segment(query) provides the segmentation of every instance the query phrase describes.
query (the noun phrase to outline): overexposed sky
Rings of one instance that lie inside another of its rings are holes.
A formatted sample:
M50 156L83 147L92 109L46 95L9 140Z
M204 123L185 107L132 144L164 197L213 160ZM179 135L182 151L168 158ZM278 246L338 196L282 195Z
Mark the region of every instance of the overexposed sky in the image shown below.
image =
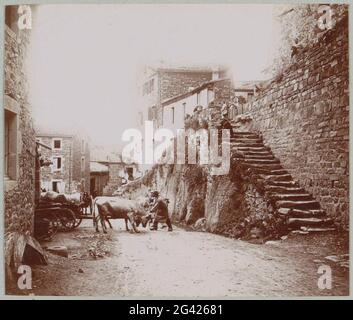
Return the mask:
M144 65L162 60L167 63L198 64L218 63L231 66L235 80L257 80L263 77L261 72L268 66L278 31L273 20L273 5L39 5L33 15L32 36L28 59L30 94L36 124L60 130L71 128L84 129L90 136L94 144L122 146L121 137L124 128L136 127L137 115L137 79L140 68Z

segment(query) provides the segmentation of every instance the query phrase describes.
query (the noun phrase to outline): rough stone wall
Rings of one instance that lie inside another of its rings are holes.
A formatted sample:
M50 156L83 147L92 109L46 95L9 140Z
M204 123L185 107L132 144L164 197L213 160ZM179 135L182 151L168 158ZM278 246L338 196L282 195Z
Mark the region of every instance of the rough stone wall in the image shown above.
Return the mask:
M312 193L329 215L336 217L344 224L348 224L348 213L349 195L348 191L349 173L349 99L348 56L348 21L347 17L337 23L336 27L323 35L316 44L301 50L292 65L273 81L269 86L259 93L247 107L247 112L252 116L254 127L263 134L264 141L271 147L274 153L299 184Z
M188 92L190 87L196 88L202 84L211 80L212 78L212 72L172 72L160 72L160 100L163 101L174 97Z
M203 72L171 71L159 71L158 79L159 97L159 104L156 111L156 120L157 126L162 125L163 121L163 108L160 104L166 100L180 95L189 92L190 88L195 88L211 80L212 80L212 72Z
M19 106L17 139L18 143L17 155L18 159L18 173L16 181L6 181L4 185L5 187L4 201L5 207L5 232L16 231L33 233L34 202L35 194L35 183L34 179L35 171L35 134L32 123L30 107L27 96L27 86L25 74L25 66L26 48L28 44L29 31L20 31L17 35L5 25L4 49L5 83L5 94L15 100Z
M121 177L124 171L124 164L122 163L109 163L108 165L109 171L109 175L108 180L106 185L103 189L103 195L110 195L120 187L122 182L122 177Z
M234 90L231 79L223 79L225 80L215 82L214 85L214 93L215 97L214 102L215 106L219 106L220 107L225 103L229 104L229 103L232 99L234 96Z

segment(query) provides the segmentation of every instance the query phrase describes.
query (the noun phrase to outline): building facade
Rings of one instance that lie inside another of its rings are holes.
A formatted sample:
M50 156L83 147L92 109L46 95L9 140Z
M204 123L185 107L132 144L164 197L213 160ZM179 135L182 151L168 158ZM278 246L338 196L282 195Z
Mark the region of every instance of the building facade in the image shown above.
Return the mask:
M139 166L136 164L126 164L121 161L91 161L90 184L91 188L90 190L91 194L95 193L98 195L112 195L121 185L140 177L142 174L139 170Z
M81 137L78 135L72 135L56 133L52 133L38 132L36 137L37 141L45 145L49 146L51 150L40 147L40 152L41 156L51 161L51 166L41 168L41 187L43 191L53 191L61 193L66 193L90 191L90 152L88 139Z
M226 75L226 69L205 67L206 68L185 68L181 67L175 68L165 68L160 67L156 68L147 68L144 72L142 83L139 89L141 96L140 102L139 123L142 127L146 120L154 121L156 127L160 127L164 125L163 120L163 102L175 97L186 94L207 82L218 79Z
M4 94L4 146L4 185L5 223L5 232L10 232L14 231L33 234L33 225L35 201L35 167L36 151L35 134L32 121L31 110L27 95L27 86L25 69L26 59L26 53L29 45L30 29L19 30L17 26L18 16L18 6L5 6L5 13L4 58L5 79Z
M231 79L229 78L224 78L222 79L212 80L201 85L190 91L162 102L163 127L173 130L176 134L176 130L184 128L184 120L187 115L192 115L195 107L199 106L205 109L212 103L214 107L221 109L224 104L232 107L229 110L231 118L239 114L243 113L243 104L251 100L254 94L254 85L239 85L235 87Z

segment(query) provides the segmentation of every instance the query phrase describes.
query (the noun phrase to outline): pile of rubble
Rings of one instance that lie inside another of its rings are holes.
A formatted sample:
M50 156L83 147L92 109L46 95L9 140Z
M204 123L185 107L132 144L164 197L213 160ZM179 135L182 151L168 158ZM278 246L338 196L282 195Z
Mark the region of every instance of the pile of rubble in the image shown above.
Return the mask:
M75 238L79 240L84 240L85 244L84 252L71 255L70 258L73 259L96 259L103 258L110 255L110 247L108 243L107 245L107 240L111 240L109 236L101 234L86 234L82 235L76 235Z

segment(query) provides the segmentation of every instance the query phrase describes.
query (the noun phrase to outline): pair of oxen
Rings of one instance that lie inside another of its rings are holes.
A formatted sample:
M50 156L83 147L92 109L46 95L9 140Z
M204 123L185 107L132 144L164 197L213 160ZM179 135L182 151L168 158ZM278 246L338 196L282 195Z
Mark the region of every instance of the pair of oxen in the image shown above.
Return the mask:
M124 219L125 221L126 230L129 231L128 221L130 223L134 232L138 233L139 231L137 228L141 223L143 227L146 227L148 222L152 220L152 215L148 211L149 205L148 198L143 197L132 200L124 198L118 197L106 197L104 196L100 197L96 197L93 201L93 213L92 211L93 219L93 223L95 228L98 233L99 229L98 225L100 220L103 232L107 234L107 228L105 222L109 223L110 229L112 226L109 219Z

